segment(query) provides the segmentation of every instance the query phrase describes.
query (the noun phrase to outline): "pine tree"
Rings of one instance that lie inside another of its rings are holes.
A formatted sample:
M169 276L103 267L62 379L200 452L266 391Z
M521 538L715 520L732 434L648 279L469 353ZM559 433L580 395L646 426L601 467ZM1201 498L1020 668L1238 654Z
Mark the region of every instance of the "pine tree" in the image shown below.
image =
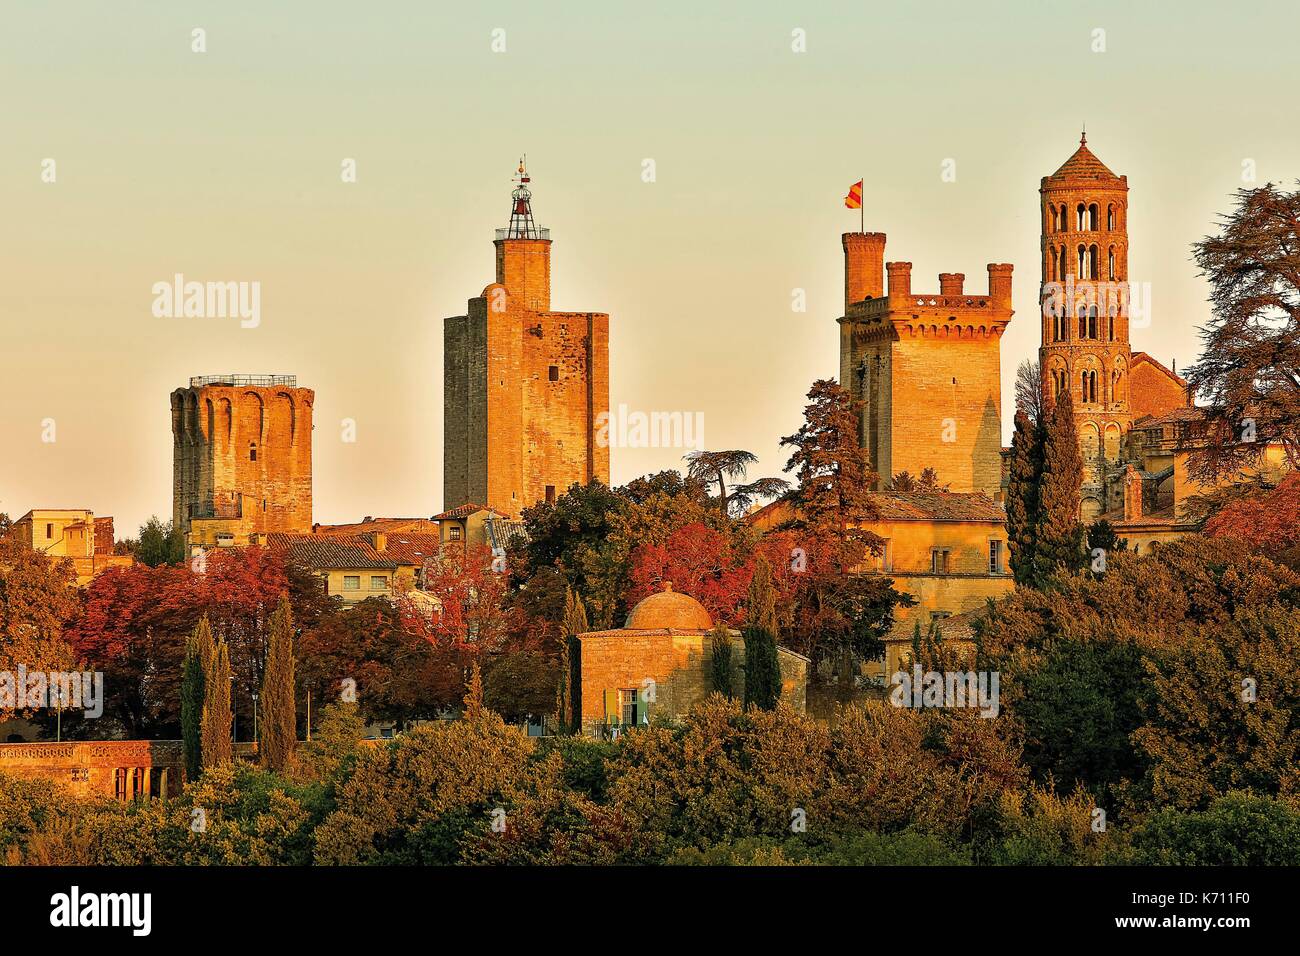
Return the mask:
M1043 458L1043 427L1032 422L1024 411L1017 411L1015 421L1007 498L1007 526L1011 568L1015 581L1019 584L1032 586L1035 582L1034 563L1039 503L1039 485L1042 476Z
M204 701L201 725L202 766L206 768L230 762L233 758L231 734L232 722L231 699L231 674L228 648L225 640L216 642L204 679Z
M566 601L563 625L567 654L567 722L563 725L569 733L580 733L582 708L581 691L581 643L577 636L588 631L589 627L585 606L581 598L570 588L566 590Z
M283 595L270 621L270 631L261 690L263 712L260 727L261 764L273 770L283 771L291 764L296 744L295 688L292 615L287 595Z
M745 626L743 632L745 647L745 706L771 710L775 708L781 689L781 678L777 648L778 625L775 605L776 597L771 568L766 558L761 555L756 559L753 577L749 587Z
M1070 392L1064 391L1056 399L1055 405L1049 411L1043 446L1043 459L1035 537L1034 574L1039 587L1058 567L1073 572L1082 565L1084 529L1080 521L1081 492L1083 465Z
M187 641L182 673L181 696L181 719L186 778L191 781L197 780L202 768L202 719L205 695L205 673L210 664L214 649L214 642L206 613L195 627Z
M724 622L719 621L711 635L711 684L713 690L721 693L729 699L733 697L732 678L733 650L730 633Z

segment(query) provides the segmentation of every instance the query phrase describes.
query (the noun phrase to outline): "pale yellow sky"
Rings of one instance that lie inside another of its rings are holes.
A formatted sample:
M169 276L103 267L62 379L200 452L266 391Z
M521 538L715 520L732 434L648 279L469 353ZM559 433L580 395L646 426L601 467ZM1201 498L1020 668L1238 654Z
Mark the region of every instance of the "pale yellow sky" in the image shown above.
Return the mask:
M1190 262L1190 244L1214 226L1251 159L1260 182L1300 178L1300 133L1294 124L1296 6L1289 3L979 3L759 3L615 5L602 3L387 4L10 3L0 35L0 316L4 373L0 377L0 509L16 516L33 507L84 507L117 517L119 536L172 507L168 392L198 373L294 373L316 391L315 514L323 522L441 510L441 322L492 279L492 231L507 221L509 180L519 152L529 153L538 220L552 229L555 308L611 313L611 402L639 410L703 412L707 445L753 449L763 475L780 473L779 437L797 428L807 385L836 371L842 283L839 234L858 225L841 203L848 184L865 177L866 228L889 233L887 259L912 260L915 289L937 292L939 271L965 271L969 288L983 289L986 262L1014 262L1016 317L1003 341L1004 420L1015 366L1037 349L1038 181L1070 156L1086 121L1090 148L1130 183L1130 275L1152 286L1154 321L1132 344L1182 368L1196 358L1206 290ZM261 283L261 322L154 317L152 285L179 272L191 279ZM680 464L681 449L615 450L613 480ZM342 419L357 420L357 442L341 442ZM344 159L357 160L357 182L341 182ZM791 311L792 290L806 290L807 312ZM956 160L956 182L940 180L943 160ZM206 30L206 52L192 52L193 29ZM55 160L56 182L42 181L43 160ZM793 30L806 32L806 53L792 50ZM655 160L655 182L642 181L643 160Z

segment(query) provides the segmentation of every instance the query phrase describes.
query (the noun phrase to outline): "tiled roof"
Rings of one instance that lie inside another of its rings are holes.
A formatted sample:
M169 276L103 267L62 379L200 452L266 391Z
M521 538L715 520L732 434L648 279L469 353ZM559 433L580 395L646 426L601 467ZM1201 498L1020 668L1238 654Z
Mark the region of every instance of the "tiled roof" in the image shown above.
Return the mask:
M389 533L386 538L385 549L379 554L401 565L422 566L426 558L436 557L440 549L439 534L421 534Z
M1197 406L1179 406L1159 416L1147 416L1134 423L1133 428L1139 430L1173 424L1200 421L1204 418L1205 413L1203 409Z
M268 534L268 545L271 550L287 555L294 562L313 570L356 569L397 570L397 562L382 556L371 547L368 541L357 536L348 537L325 535L299 535L280 533Z
M433 516L433 520L463 519L480 511L489 511L503 518L510 517L494 508L472 502L461 505L437 515Z
M870 504L876 508L879 521L911 520L1004 522L1007 516L1003 507L982 493L934 492L872 492L869 497ZM745 520L751 522L761 517L786 518L793 515L793 507L787 498L776 500L746 516Z
M880 520L992 521L1003 522L1007 518L1004 509L982 493L922 492L877 492L870 496L871 503L877 508Z
M1086 140L1082 140L1076 152L1048 179L1054 180L1073 179L1084 179L1098 181L1120 181L1118 177L1087 148Z
M977 609L937 620L937 626L944 642L973 642L975 636L973 622L978 616L984 613L986 609L982 607ZM918 610L909 618L896 621L884 639L888 643L910 642L913 638L917 614L925 615L925 610ZM928 620L923 616L921 620L921 631L923 636L928 632Z
M319 524L313 526L313 533L321 535L347 535L378 532L393 535L401 532L418 533L436 533L437 527L434 519L426 518L368 518L358 523L329 525Z

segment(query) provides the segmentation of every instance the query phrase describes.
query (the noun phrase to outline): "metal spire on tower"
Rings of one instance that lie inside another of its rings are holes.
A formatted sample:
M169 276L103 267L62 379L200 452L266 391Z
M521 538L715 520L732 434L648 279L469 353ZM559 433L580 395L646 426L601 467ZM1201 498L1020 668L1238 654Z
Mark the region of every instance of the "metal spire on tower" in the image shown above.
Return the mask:
M547 230L539 229L534 222L531 206L531 192L528 187L530 178L526 170L526 154L520 160L514 181L519 183L512 192L512 211L509 224L502 238L513 239L536 239L545 238Z

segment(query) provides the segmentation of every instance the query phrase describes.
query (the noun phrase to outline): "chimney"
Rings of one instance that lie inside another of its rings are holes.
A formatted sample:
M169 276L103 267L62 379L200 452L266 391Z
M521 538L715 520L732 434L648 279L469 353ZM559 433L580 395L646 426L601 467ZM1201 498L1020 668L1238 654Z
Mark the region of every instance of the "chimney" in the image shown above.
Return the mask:
M987 266L989 281L989 296L995 308L1004 309L1008 311L1012 310L1012 264L991 264Z
M883 268L886 237L884 233L846 233L841 235L845 258L845 312L853 304L867 299L878 298L884 295Z
M378 552L383 552L386 548L386 534L377 532L372 534L372 541L374 550Z
M942 273L939 275L940 287L941 296L960 296L963 294L964 274L958 273Z
M891 299L895 297L906 297L911 294L910 281L911 262L892 262L886 264L888 275L888 292Z

